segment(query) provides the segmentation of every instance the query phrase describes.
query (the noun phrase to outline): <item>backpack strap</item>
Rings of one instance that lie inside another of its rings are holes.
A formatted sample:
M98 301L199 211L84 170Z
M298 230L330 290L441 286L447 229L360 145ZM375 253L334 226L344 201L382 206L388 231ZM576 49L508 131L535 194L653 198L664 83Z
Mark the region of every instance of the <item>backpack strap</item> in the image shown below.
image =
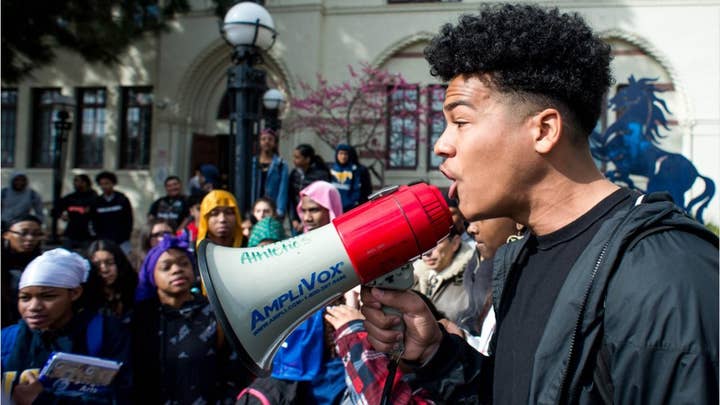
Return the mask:
M92 318L87 327L86 335L87 343L88 354L95 357L99 357L102 347L104 317L98 313Z

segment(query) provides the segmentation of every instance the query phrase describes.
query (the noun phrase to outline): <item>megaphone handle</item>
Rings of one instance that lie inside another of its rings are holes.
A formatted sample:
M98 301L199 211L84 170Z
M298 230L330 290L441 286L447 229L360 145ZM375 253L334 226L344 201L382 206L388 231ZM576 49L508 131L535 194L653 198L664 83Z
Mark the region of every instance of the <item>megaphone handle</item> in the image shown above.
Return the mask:
M405 290L411 288L414 280L412 263L408 262L402 266L366 284L366 286L397 290ZM399 317L401 321L394 329L399 331L404 332L405 326L402 320L402 313L394 307L384 306L381 308L386 315L393 315ZM388 353L396 362L404 352L404 344L402 341L394 350Z
M393 307L386 306L382 306L382 311L387 315L392 315L397 316L400 320L399 324L392 329L402 332L404 337L405 324L402 320L404 315L397 309ZM399 360L404 352L404 341L400 341L395 347L392 351L388 352L388 354L394 362L399 361Z

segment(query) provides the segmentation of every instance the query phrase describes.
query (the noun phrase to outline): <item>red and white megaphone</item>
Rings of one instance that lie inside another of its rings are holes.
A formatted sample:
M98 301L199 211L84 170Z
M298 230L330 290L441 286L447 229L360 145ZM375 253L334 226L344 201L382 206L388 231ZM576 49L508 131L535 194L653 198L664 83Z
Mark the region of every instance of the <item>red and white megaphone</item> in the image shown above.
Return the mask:
M210 300L225 333L233 343L245 366L256 375L265 376L269 374L274 354L290 333L309 316L348 290L360 284L366 284L401 267L409 261L434 247L438 241L448 235L452 221L445 199L437 188L423 183L382 190L370 201L335 219L329 224L305 234L269 245L248 249L221 247L203 239L197 250L200 272Z

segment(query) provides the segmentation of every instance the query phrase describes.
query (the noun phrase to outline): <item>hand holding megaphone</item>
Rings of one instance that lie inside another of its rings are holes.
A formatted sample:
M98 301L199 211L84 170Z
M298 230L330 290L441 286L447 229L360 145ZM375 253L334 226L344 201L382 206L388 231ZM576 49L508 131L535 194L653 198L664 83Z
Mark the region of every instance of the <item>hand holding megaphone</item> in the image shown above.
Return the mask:
M437 188L423 183L383 191L372 200L335 219L329 224L302 235L266 246L246 249L220 247L204 239L198 247L198 259L201 275L216 314L226 334L233 343L243 363L256 375L268 375L274 354L292 330L310 315L343 293L359 284L367 284L390 273L384 280L382 286L404 277L402 271L393 273L413 258L434 247L438 241L448 234L452 221L445 199Z

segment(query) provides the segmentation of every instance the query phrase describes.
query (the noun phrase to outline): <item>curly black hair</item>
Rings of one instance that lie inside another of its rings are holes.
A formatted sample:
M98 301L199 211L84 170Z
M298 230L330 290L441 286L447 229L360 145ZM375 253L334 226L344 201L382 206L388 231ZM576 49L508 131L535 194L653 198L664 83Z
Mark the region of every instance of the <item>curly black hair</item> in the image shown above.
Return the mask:
M557 8L547 9L533 5L487 5L481 8L479 15L462 15L456 27L446 23L425 50L425 56L431 67L431 74L447 81L460 75L481 77L487 74L490 83L485 83L501 93L519 97L542 108L553 107L570 114L568 118L577 120L577 127L587 136L595 126L600 114L603 97L612 81L610 70L610 47L597 36L578 14L560 13Z

